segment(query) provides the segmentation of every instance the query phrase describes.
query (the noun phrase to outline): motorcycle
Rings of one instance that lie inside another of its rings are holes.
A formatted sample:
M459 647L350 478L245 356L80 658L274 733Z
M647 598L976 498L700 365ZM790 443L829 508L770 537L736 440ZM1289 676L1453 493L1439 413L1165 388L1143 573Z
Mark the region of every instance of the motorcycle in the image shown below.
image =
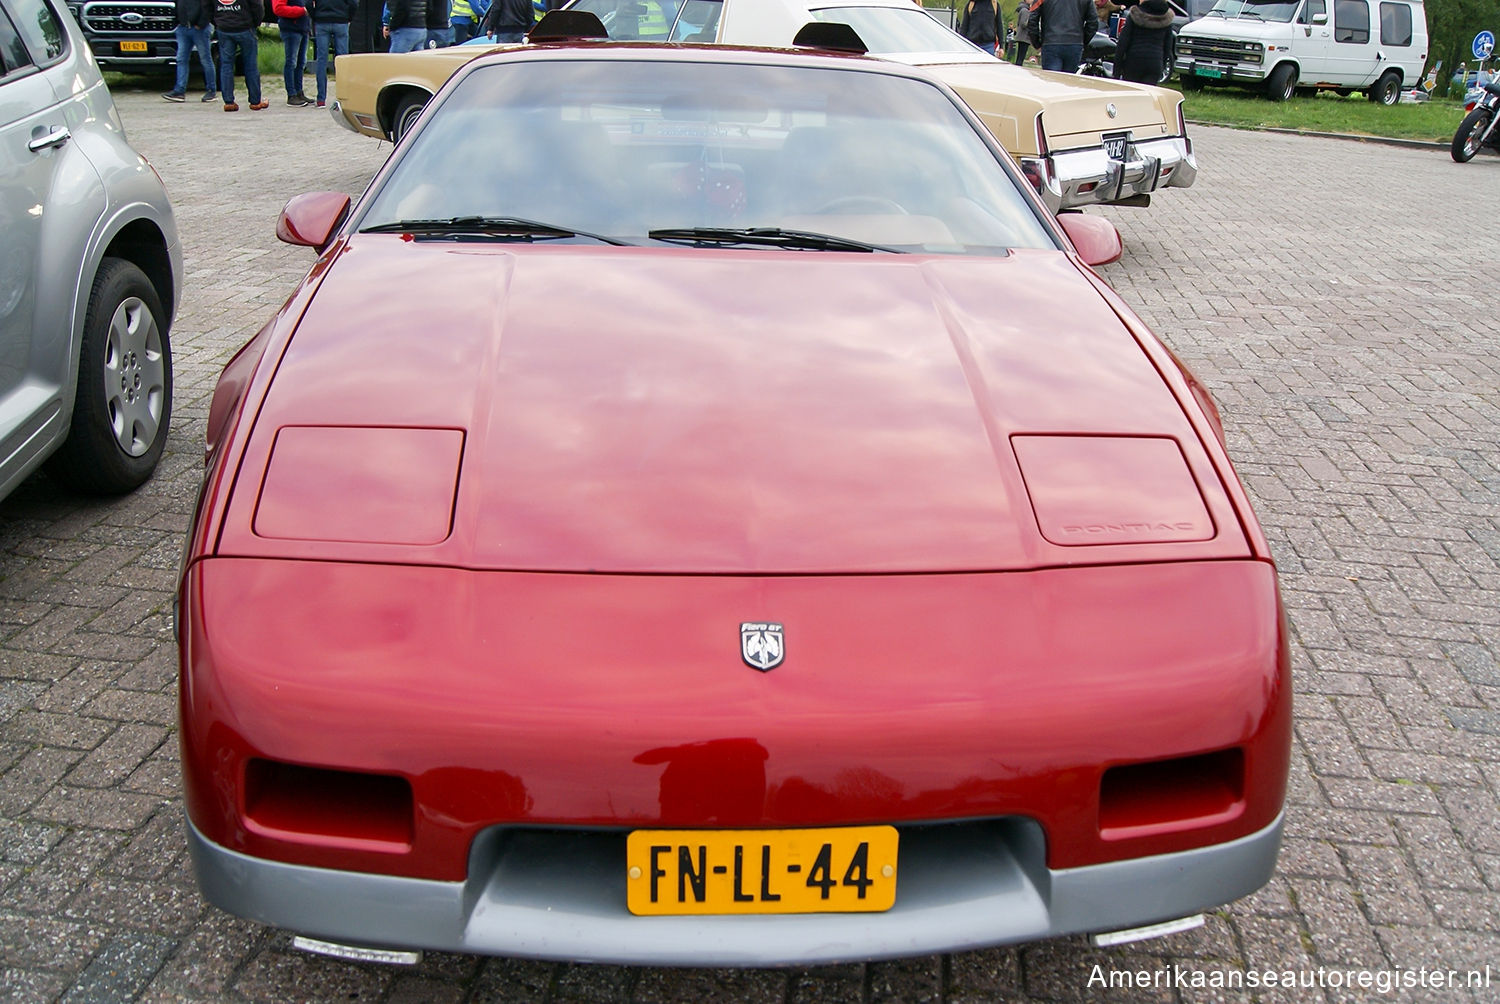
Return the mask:
M1117 42L1102 30L1096 33L1085 48L1084 55L1076 75L1106 78L1113 76L1113 60L1117 46Z
M1500 81L1492 79L1483 84L1475 102L1467 105L1468 113L1461 123L1452 141L1451 156L1458 163L1468 163L1485 145L1500 150L1500 130L1496 127L1500 119Z

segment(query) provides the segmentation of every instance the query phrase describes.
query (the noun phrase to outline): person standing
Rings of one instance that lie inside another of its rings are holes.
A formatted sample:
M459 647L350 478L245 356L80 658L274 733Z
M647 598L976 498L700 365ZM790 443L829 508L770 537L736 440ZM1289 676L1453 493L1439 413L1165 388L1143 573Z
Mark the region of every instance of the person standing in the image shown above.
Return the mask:
M310 103L303 92L307 51L312 29L311 21L307 8L293 3L289 0L272 0L272 9L278 20L278 26L284 46L284 65L283 70L288 104L294 106L304 106Z
M453 37L449 15L449 0L428 0L426 10L426 34L423 46L428 49L447 47L453 45Z
M1040 41L1037 32L1036 10L1042 0L1019 0L1015 9L1015 50L1014 63L1019 66L1024 63L1029 48L1040 48Z
M1075 74L1081 62L1085 43L1098 32L1098 19L1094 0L1044 0L1036 12L1039 19L1040 57L1042 69Z
M384 32L390 43L389 52L394 54L413 51L424 47L427 35L427 0L390 0L388 7L388 18ZM447 0L436 0L441 4Z
M525 36L532 26L534 19L534 9L530 0L493 0L484 20L484 31L498 42L505 43L518 43L524 41Z
M236 63L243 57L244 76L251 110L258 111L268 107L268 102L262 100L258 60L258 42L256 30L264 18L263 0L215 0L213 20L220 47L219 87L226 112L239 111L233 92Z
M357 12L358 0L314 0L311 10L314 42L316 87L316 107L326 107L328 70L338 55L349 54L350 23Z
M1130 7L1121 22L1113 69L1114 77L1128 81L1155 85L1161 83L1167 69L1172 65L1175 46L1175 35L1172 29L1174 14L1166 0L1144 0L1140 4Z
M985 51L992 53L996 51L997 43L1003 34L1003 26L996 0L968 0L960 22L959 33Z
M213 65L210 38L211 12L208 4L213 0L175 0L174 6L177 23L174 31L176 42L176 76L173 88L161 96L165 99L176 102L184 102L193 51L197 51L206 89L201 101L205 103L213 101L216 96L216 76Z
M476 35L478 27L490 7L489 0L453 0L450 12L450 24L452 29L454 45L461 45Z

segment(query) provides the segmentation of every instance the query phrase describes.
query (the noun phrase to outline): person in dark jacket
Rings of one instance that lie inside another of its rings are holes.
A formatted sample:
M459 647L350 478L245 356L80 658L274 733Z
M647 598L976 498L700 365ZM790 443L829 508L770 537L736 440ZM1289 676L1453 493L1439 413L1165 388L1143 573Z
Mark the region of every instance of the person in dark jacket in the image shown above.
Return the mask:
M304 106L310 103L303 93L303 81L305 73L307 51L312 31L311 19L307 8L288 0L272 0L272 10L277 17L278 25L284 48L284 65L283 70L288 104L294 106Z
M349 54L350 24L358 10L358 0L309 0L314 40L316 88L316 107L326 107L328 70L338 55Z
M494 0L485 16L484 32L500 43L520 43L534 23L535 11L530 0Z
M390 0L384 35L390 40L389 52L394 53L404 53L423 48L427 35L427 10L428 0Z
M1098 32L1098 19L1094 0L1044 0L1034 15L1039 19L1040 59L1042 69L1076 74L1081 62L1085 43Z
M219 86L226 113L237 111L239 106L234 100L233 85L236 64L243 59L245 81L250 100L250 110L259 111L268 107L268 102L262 101L258 59L258 42L256 30L264 18L264 6L262 0L214 0L213 22L220 46Z
M428 0L426 12L426 25L425 48L447 47L453 44L453 33L450 22L449 0Z
M968 0L959 25L959 33L985 51L995 52L998 40L1003 36L1003 24L996 0Z
M173 88L161 96L165 99L176 102L184 102L192 54L197 50L206 88L201 102L212 102L216 95L216 76L213 65L210 39L211 14L210 5L214 0L175 0L175 11L177 25L175 29L176 49L176 76Z
M1172 27L1174 15L1166 0L1144 0L1140 4L1129 8L1121 23L1116 51L1114 57L1113 76L1119 79L1154 85L1160 83L1167 68L1171 66L1174 57L1175 37Z
M1014 63L1019 66L1024 63L1029 48L1040 48L1040 41L1037 32L1037 24L1036 11L1040 5L1041 0L1019 0L1015 9L1015 52Z

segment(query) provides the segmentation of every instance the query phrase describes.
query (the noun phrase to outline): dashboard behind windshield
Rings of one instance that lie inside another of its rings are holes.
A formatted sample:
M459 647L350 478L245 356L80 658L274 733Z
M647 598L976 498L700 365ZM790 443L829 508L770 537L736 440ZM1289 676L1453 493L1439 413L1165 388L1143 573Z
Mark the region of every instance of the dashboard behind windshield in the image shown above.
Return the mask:
M1290 23L1300 5L1300 0L1218 0L1210 10L1210 15L1221 15L1228 18L1240 18L1270 22Z
M526 60L477 66L430 112L357 225L362 230L414 221L475 217L516 218L630 243L651 243L651 232L672 228L773 228L811 232L913 252L993 255L1011 247L1056 247L1019 184L948 95L926 81L869 71L722 62L572 59L555 61Z

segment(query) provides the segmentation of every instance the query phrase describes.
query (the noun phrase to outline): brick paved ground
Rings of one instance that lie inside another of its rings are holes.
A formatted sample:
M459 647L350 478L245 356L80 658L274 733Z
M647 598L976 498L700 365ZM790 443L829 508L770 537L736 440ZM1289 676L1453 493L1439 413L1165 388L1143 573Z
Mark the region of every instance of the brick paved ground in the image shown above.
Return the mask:
M274 216L287 195L320 188L358 192L389 148L335 128L323 112L287 108L271 80L272 109L259 114L161 102L154 89L121 90L118 103L132 139L159 169L177 205L186 258L185 299L174 331L177 416L157 479L128 499L77 500L38 475L0 506L0 998L19 1000L453 1000L1082 1001L1106 996L1086 985L1092 968L1403 966L1500 967L1500 384L1495 315L1500 275L1492 224L1500 215L1500 157L1458 167L1442 152L1199 128L1199 187L1166 195L1153 209L1111 212L1126 234L1126 257L1103 271L1211 387L1224 409L1230 444L1277 553L1295 638L1297 725L1287 833L1279 874L1263 892L1211 916L1206 929L1108 955L1075 940L937 958L781 972L636 969L431 956L416 970L369 968L307 957L290 950L288 935L227 917L199 900L185 858L178 789L170 599L183 531L193 506L208 396L218 368L268 317L313 258L273 240ZM1245 994L1159 990L1108 994L1109 1000L1249 1000ZM1467 993L1404 992L1385 999L1469 1000ZM1266 1001L1323 1000L1321 991L1264 993ZM1327 1001L1368 1000L1370 993L1327 992Z

